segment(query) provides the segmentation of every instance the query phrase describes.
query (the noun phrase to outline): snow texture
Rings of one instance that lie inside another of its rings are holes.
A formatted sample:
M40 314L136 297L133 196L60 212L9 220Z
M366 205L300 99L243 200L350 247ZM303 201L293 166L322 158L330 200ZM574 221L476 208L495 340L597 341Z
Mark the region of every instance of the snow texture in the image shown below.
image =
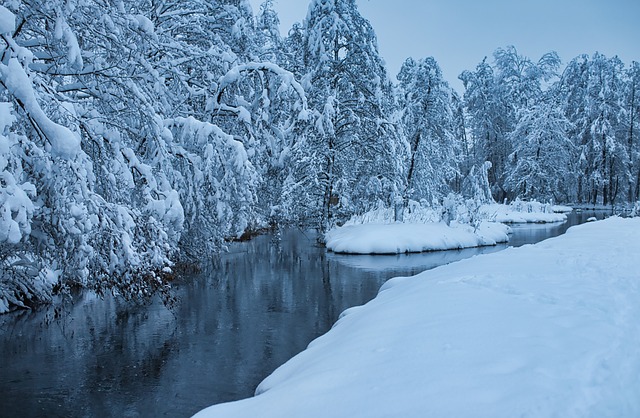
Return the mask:
M562 222L566 221L567 217L565 213L556 213L554 206L543 204L536 202L527 202L516 200L509 205L495 204L491 204L483 205L480 209L480 213L483 218L494 220L495 222L510 223L547 223ZM565 212L560 210L557 212Z
M454 263L408 278L393 278L382 287L377 297L366 305L345 311L331 330L264 380L253 398L214 406L197 413L197 418L216 417L427 417L640 417L640 306L637 302L640 295L637 255L640 251L640 219L613 218L571 228L567 234L535 245L515 248Z
M564 205L552 205L551 209L556 213L569 213L573 211L573 207L568 206Z
M0 34L11 34L15 29L15 15L11 12L5 7L0 5Z
M17 58L10 58L8 65L0 64L0 74L6 87L17 99L21 101L25 109L44 134L51 144L52 150L52 154L66 159L73 159L80 150L80 137L66 127L55 123L48 118L38 103L37 99L30 80L24 69Z
M16 121L12 113L12 107L10 103L0 102L0 243L16 244L22 240L23 236L31 234L31 225L30 221L34 210L34 205L30 197L35 195L35 187L29 182L20 183L9 168L10 162L12 158L11 154L12 138L3 135L7 128ZM6 311L5 307L0 306L0 313Z
M338 253L361 254L393 254L417 252L457 249L490 245L508 241L508 227L502 224L486 222L482 222L477 230L465 225L453 223L449 226L442 222L435 223L395 223L379 224L375 223L356 225L349 225L332 229L326 235L326 244L328 249Z

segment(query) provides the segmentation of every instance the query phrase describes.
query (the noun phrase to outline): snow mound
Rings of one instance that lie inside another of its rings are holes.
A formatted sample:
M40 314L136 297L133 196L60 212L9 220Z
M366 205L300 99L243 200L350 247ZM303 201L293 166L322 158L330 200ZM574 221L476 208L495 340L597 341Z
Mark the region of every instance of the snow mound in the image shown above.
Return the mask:
M458 249L490 245L508 241L508 227L501 224L486 222L482 222L477 230L465 225L452 223L452 226L448 226L444 223L408 223L372 224L349 225L332 229L325 235L327 248L335 253L362 254L393 254Z
M0 34L11 34L15 29L15 15L5 7L0 5Z
M553 212L558 213L570 213L573 211L573 207L568 206L564 205L552 205L551 209L552 207Z
M640 251L640 219L613 218L572 228L566 234L537 244L476 257L431 270L414 277L395 280L371 302L344 315L331 330L277 370L260 384L255 398L213 406L198 413L198 418L211 417L443 417L640 417L640 313L640 292L637 256Z
M556 213L554 206L535 202L525 202L517 200L508 205L500 204L490 204L482 205L479 210L482 217L486 219L490 219L496 222L509 223L546 223L563 222L567 220L566 213ZM567 212L558 210L558 212Z

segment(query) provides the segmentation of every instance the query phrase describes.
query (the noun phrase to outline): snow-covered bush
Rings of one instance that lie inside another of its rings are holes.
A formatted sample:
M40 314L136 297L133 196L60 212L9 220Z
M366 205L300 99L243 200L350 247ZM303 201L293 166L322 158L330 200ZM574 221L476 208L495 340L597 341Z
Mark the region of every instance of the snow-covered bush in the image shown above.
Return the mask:
M464 199L461 195L449 194L442 202L430 205L424 200L420 202L410 200L403 213L403 223L424 223L443 222L449 224L452 222L467 224L476 227L484 220L492 220L481 216L479 210L482 205L479 200L469 199ZM391 205L387 205L381 201L376 208L359 215L352 216L344 225L355 225L371 223L391 223L395 222L395 208Z
M135 13L135 8L111 7L99 2L36 2L25 0L0 6L0 29L4 43L0 71L0 296L2 311L49 301L54 290L63 292L76 284L99 292L112 291L128 298L149 294L165 285L161 277L169 272L179 250L179 244L184 227L184 211L178 193L169 180L177 177L169 152L163 120L159 113L165 103L161 98L166 91L158 82L159 74L145 58L157 37L148 18Z
M492 163L486 160L483 164L472 166L469 173L464 179L462 183L462 194L472 199L481 201L483 203L490 203L494 202L491 192L491 189L488 178L488 172L492 167Z
M96 1L55 0L46 2L28 0L8 2L0 8L1 61L0 73L0 311L50 300L53 290L64 292L72 286L88 287L99 293L110 291L132 299L166 288L165 278L179 257L194 259L221 248L225 239L238 236L253 225L266 223L271 215L284 216L280 202L295 139L308 115L305 92L292 74L273 63L254 62L252 14L247 2L167 1L160 8L150 3L127 0L112 4Z
M479 213L481 217L494 220L505 223L536 223L559 222L564 221L568 218L565 213L556 213L554 205L542 203L535 201L525 201L517 199L509 204L484 204L479 209Z

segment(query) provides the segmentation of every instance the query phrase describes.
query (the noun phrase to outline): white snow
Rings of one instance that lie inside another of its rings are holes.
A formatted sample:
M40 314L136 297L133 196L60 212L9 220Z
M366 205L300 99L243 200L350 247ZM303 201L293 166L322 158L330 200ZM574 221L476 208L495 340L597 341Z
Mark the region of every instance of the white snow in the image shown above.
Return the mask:
M17 137L10 135L5 137L5 131L16 121L12 111L12 104L5 102L0 102L0 243L18 244L23 238L31 233L31 220L35 207L32 200L36 195L35 186L29 182L21 182L20 170L15 170L12 166L16 158L11 149L16 147ZM4 312L0 303L0 313Z
M640 251L640 219L612 218L571 228L565 235L536 244L472 258L424 272L414 277L392 279L383 286L378 296L366 305L347 310L328 333L312 342L306 350L287 362L261 383L254 398L213 406L198 413L198 418L213 417L426 417L640 417L640 275L636 258Z
M11 34L15 29L15 15L4 6L0 5L0 34Z
M74 159L80 150L80 136L63 126L55 123L44 113L38 102L29 77L20 63L17 58L11 58L6 66L0 62L0 74L7 89L10 93L22 102L25 109L29 115L42 131L51 144L51 150L53 155L68 159Z
M508 205L498 204L490 204L482 205L480 209L481 218L490 219L496 222L509 223L545 223L562 222L566 221L567 217L565 213L557 213L554 206L544 204L537 202L526 202L517 200ZM561 212L567 211L557 211Z
M63 17L60 16L56 19L56 23L54 33L57 40L64 39L67 47L67 59L75 68L79 69L83 68L83 62L81 50L78 40L76 36Z
M573 207L568 206L564 205L552 205L551 208L554 211L552 212L561 213L569 213L573 211Z
M431 223L371 223L356 225L347 225L330 230L325 236L327 249L338 253L361 254L393 254L467 248L495 244L508 241L508 227L499 223L482 222L477 230L465 225L453 223L449 226L442 222Z

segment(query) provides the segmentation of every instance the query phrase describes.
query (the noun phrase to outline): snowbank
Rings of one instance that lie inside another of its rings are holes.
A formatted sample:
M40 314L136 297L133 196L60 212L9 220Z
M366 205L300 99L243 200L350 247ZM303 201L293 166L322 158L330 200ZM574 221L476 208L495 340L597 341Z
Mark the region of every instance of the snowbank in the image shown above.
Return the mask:
M477 231L468 226L454 223L450 226L440 222L438 223L398 223L349 225L333 229L326 234L326 244L328 249L338 253L361 254L390 254L457 249L490 245L508 241L508 227L499 223L482 222Z
M560 213L570 213L573 211L573 207L564 205L552 205L551 207L553 212Z
M426 417L513 417L517 416L556 417L640 417L640 303L640 276L636 259L640 251L640 219L610 218L603 221L571 228L565 235L536 244L476 257L431 270L411 278L395 278L385 284L376 298L368 304L345 311L333 328L263 381L254 398L214 406L200 412L197 417Z
M530 202L516 201L508 205L498 204L488 204L480 206L480 216L485 219L490 219L496 222L509 223L544 223L563 222L567 220L566 213L556 213L553 206L543 204L536 202Z

